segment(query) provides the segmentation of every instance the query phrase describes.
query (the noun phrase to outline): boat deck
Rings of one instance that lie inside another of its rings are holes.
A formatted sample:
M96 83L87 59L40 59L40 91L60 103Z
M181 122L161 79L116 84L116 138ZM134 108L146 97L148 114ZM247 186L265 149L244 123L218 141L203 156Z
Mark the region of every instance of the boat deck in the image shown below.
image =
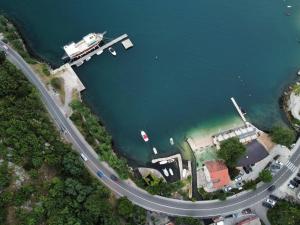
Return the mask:
M127 34L126 34L124 34L120 36L107 43L102 46L98 48L97 48L91 52L84 56L76 60L69 63L72 67L74 65L79 66L81 65L86 61L90 60L91 57L100 52L101 52L117 43L129 37L128 36Z

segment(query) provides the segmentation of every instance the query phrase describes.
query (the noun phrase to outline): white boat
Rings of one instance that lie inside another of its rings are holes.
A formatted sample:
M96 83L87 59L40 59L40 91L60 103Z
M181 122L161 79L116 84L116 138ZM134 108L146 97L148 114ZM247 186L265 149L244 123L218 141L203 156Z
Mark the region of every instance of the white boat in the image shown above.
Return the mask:
M90 57L88 57L87 56L86 61L88 61L92 58Z
M114 56L118 55L117 54L115 50L111 47L108 48L108 49L110 53Z
M103 50L100 50L95 53L98 55L99 55L103 53Z
M173 145L174 145L174 141L172 137L170 139L170 144Z
M292 8L292 6L291 5L287 5L287 8Z
M169 170L169 171L172 177L174 175L173 171L170 167Z
M158 163L161 165L167 164L167 161L165 160L161 161Z
M92 51L98 47L100 43L103 39L104 33L91 33L85 36L84 36L82 40L76 43L72 42L68 44L63 47L67 57L71 60L80 58L81 57Z
M81 66L84 62L82 61L80 61L77 63L76 64L77 67Z
M154 146L153 149L154 154L157 154L158 153L156 148Z
M145 131L141 131L141 135L144 141L147 142L149 141L149 139Z
M164 168L163 171L164 174L167 178L169 175L169 174L166 168Z

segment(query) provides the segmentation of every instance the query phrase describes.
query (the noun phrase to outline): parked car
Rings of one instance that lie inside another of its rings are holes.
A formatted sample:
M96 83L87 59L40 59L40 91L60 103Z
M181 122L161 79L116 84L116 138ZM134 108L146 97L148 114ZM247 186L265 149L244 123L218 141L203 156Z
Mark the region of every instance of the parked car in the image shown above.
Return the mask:
M293 179L296 183L300 184L300 179L296 177L293 178Z
M278 170L282 167L278 164L273 164L269 167L273 170Z
M290 184L291 184L297 188L299 185L298 183L293 180L290 180Z
M247 209L242 210L242 214L251 214L252 212L253 211L249 208L245 208Z
M274 157L272 158L275 160L276 160L281 156L278 154Z
M269 197L271 199L275 201L279 201L280 200L279 197L276 196L271 194Z
M296 176L300 177L300 172L296 174L298 175Z
M275 206L276 203L277 202L269 198L268 198L264 201L270 204L271 205L273 206L271 207Z
M110 178L114 181L118 181L118 179L115 175L111 174L113 175L110 175Z
M275 185L273 185L269 187L268 190L269 191L271 192L275 190Z
M276 159L275 163L281 166L283 166L283 163L281 161L277 160Z
M231 186L227 186L224 188L224 192L228 192L233 189L232 188Z
M268 208L272 208L272 205L264 201L262 204L264 207Z
M289 182L288 187L293 190L294 188L295 190L295 186L290 183Z
M241 181L242 181L242 176L241 175L237 175L239 176L235 177L234 181L236 182Z
M244 166L243 168L246 173L247 174L248 174L253 171L251 167L249 166Z

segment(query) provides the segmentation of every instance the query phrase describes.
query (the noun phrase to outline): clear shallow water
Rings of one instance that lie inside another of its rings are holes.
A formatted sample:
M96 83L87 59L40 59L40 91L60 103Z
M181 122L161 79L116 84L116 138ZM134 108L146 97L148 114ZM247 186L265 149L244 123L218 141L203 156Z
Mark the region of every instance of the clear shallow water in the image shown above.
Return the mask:
M128 157L141 163L147 162L152 156L151 146L155 145L160 153L166 154L174 151L169 144L169 136L174 137L176 142L180 143L186 135L196 130L203 129L231 120L236 114L230 100L233 95L247 112L250 120L264 128L281 120L278 101L283 86L293 79L295 72L300 64L300 45L297 41L300 37L300 3L295 0L284 1L248 0L241 2L237 0L192 0L188 2L176 1L117 0L111 1L48 0L44 1L32 0L0 0L0 8L10 16L16 20L31 47L40 55L49 61L56 64L62 63L60 59L63 54L62 46L71 41L78 41L86 33L108 31L107 36L112 37L128 32L135 46L126 52L121 46L116 46L119 55L115 58L107 53L95 57L76 71L87 88L83 97L104 122L111 133L119 150ZM148 145L144 144L138 132L142 129L146 130L152 142ZM285 16L286 4L293 5L290 16Z

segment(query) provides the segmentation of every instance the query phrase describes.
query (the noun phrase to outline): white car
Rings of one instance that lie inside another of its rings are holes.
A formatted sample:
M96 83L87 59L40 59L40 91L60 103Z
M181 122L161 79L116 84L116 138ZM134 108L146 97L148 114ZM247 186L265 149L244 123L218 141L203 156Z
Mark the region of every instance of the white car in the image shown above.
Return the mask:
M230 192L228 191L232 190L232 187L230 186L228 186L224 188L225 193L226 192Z
M268 198L264 201L266 202L273 206L276 204L276 201L273 200L269 198Z
M87 156L83 153L80 154L81 158L85 161L89 161L88 160Z
M234 182L242 181L242 177L239 175L234 179L236 181Z
M277 160L276 159L275 163L281 166L283 166L283 163L281 161Z
M288 187L293 190L294 188L295 190L295 186L290 183L289 182Z

